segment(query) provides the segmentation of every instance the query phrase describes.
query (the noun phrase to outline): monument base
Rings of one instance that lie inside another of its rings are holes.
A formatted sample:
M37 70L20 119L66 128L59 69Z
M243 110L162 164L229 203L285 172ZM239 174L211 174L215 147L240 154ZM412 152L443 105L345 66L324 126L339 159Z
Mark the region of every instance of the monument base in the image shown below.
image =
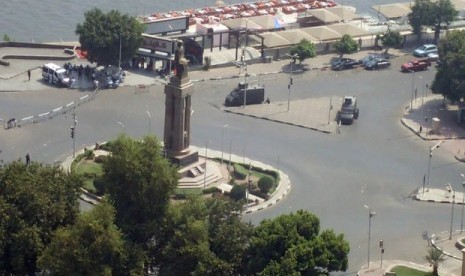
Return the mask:
M190 152L177 154L170 154L168 153L169 158L171 161L173 163L177 165L182 168L190 165L194 163L198 162L199 158L198 152L196 151L194 152Z

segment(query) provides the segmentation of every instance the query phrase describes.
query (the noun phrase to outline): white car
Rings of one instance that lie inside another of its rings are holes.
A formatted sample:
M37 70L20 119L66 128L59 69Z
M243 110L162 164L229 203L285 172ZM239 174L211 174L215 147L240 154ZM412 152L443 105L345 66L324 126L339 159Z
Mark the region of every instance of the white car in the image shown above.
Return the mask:
M414 50L413 55L417 57L427 57L428 55L429 54L438 52L437 46L433 44L425 44L420 47Z

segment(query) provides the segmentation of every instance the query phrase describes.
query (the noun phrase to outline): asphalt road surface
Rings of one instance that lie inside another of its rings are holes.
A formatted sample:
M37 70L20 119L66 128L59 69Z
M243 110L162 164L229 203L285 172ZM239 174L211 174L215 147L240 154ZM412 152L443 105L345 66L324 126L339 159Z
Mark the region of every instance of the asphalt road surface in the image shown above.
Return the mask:
M426 172L430 142L423 141L404 128L400 122L401 113L412 97L412 82L418 87L418 97L423 91L424 84L432 82L434 69L412 75L399 72L400 64L405 60L397 58L390 69L371 72L360 69L338 72L314 71L295 76L291 92L291 100L313 97L340 97L353 94L359 98L360 117L352 126L343 126L340 134L328 134L254 118L221 112L221 105L227 93L236 86L238 79L195 83L194 88L191 144L228 152L256 160L278 167L289 175L293 188L288 197L275 206L257 213L246 215L244 219L257 223L262 220L302 209L308 210L320 217L322 229L331 228L337 233L342 233L350 243L349 274L356 272L367 260L369 211L364 205L371 207L376 213L371 222L371 260L379 259L378 241L383 238L385 249L384 259L402 259L423 263L427 243L422 236L423 232L434 233L449 229L451 208L447 205L423 203L412 200L409 196L420 185ZM163 86L154 86L148 93L129 87L103 91L92 101L77 107L76 147L80 148L111 139L123 132L137 138L150 133L163 138L164 103ZM48 163L58 162L73 154L73 146L69 128L73 123L73 117L70 113L42 123L9 130L0 130L0 159L7 161L22 159L29 152L32 159ZM52 89L44 91L5 93L0 95L0 110L7 110L19 118L51 110L81 96L85 93L61 89ZM456 190L461 190L461 174L464 166L440 148L434 151L431 165L431 186L442 187L450 182ZM288 75L269 75L249 80L265 84L267 97L274 101L286 101L288 96ZM460 212L456 210L454 228L460 228Z

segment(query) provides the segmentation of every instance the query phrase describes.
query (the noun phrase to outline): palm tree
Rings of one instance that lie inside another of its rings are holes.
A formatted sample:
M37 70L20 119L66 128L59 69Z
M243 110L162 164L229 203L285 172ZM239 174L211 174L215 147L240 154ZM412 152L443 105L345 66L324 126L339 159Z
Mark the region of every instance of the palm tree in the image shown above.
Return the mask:
M424 257L427 262L433 267L433 271L432 274L433 276L437 276L439 275L438 272L439 263L443 262L445 260L443 252L434 247L432 247L428 250L428 254Z

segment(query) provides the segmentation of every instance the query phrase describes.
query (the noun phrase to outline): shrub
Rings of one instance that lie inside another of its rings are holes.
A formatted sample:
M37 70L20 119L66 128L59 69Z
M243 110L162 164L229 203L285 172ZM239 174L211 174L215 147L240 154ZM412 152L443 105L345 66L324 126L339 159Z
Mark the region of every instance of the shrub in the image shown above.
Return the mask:
M112 151L113 143L112 141L108 141L108 142L99 145L99 149L111 152Z
M103 177L95 177L93 181L93 184L96 190L96 194L100 196L102 196L105 192L105 183L103 179Z
M90 160L94 158L95 156L94 152L92 150L86 149L85 148L84 153L85 159Z
M229 196L234 200L237 201L244 200L246 193L246 187L242 185L234 185L230 192Z
M107 160L108 156L104 155L99 155L95 157L94 161L97 163L103 163Z
M239 164L235 164L233 165L234 171L234 175L237 179L241 180L245 179L248 173L248 170L243 167L243 166Z
M274 184L274 180L270 177L268 176L264 176L260 178L258 182L258 187L262 193L267 194L268 194L271 189L272 188Z

